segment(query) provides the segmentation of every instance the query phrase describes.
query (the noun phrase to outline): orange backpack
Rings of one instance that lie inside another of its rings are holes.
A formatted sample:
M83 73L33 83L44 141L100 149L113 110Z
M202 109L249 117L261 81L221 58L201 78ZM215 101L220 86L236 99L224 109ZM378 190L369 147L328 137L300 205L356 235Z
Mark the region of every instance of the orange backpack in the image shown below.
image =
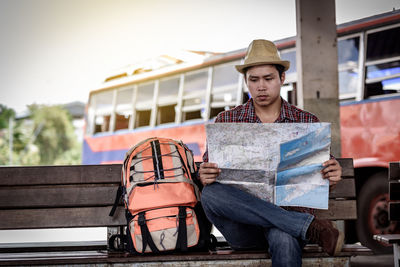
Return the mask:
M183 142L165 138L154 137L145 140L137 144L127 152L122 169L122 179L120 188L117 197L118 201L121 194L125 203L127 223L127 234L126 241L128 251L141 253L148 252L157 252L173 250L179 250L184 251L201 243L203 247L209 238L207 233L200 234L201 229L204 229L205 212L198 211L201 207L199 202L200 198L200 191L194 181L197 169L191 152ZM109 216L114 215L117 200ZM199 223L198 212L201 218Z

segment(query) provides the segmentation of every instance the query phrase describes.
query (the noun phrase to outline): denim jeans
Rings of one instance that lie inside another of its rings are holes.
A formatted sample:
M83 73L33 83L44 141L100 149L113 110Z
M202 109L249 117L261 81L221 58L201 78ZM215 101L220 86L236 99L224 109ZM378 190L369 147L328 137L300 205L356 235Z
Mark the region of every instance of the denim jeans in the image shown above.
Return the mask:
M271 254L272 266L301 266L302 260L302 249L307 240L306 233L309 226L314 217L311 214L285 210L273 204L258 198L233 186L222 184L217 182L205 186L202 191L201 202L208 218L223 235L233 249L269 248L269 253Z

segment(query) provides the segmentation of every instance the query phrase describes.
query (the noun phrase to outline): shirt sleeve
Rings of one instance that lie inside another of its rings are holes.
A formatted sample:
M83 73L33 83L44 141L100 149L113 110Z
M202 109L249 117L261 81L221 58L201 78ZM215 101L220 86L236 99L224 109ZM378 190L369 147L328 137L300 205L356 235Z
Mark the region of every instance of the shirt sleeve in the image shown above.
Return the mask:
M310 114L310 119L312 123L315 123L320 122L320 121L317 116L316 116L312 114Z
M214 121L214 123L218 123L225 122L223 114L225 112L222 112L218 114ZM203 162L207 162L209 161L208 154L208 145L206 141L206 147L205 154L204 152L202 159L203 157Z
M206 150L204 154L203 155L203 162L208 162L208 154L207 143L206 145Z

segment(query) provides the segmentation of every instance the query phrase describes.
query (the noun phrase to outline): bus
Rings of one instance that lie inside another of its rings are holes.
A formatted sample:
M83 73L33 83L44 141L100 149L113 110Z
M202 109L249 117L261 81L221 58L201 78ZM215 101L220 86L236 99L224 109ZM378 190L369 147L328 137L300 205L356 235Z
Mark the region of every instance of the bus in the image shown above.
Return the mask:
M121 163L127 150L143 139L154 136L183 140L194 153L196 161L201 161L205 146L205 123L213 120L219 112L232 108L249 100L249 93L242 76L235 70L234 65L240 64L243 60L246 48L227 53L189 52L195 56L193 60L184 60L178 57L162 56L149 63L129 66L107 77L102 85L90 92L86 116L86 126L83 147L83 164ZM337 26L338 68L340 108L341 143L342 157L354 158L358 214L358 220L345 226L347 242L359 242L377 252L385 252L391 249L371 239L374 233L400 233L400 223L388 221L388 163L392 161L400 161L400 10L399 10L354 21ZM291 61L291 67L286 74L286 80L281 90L282 97L291 103L296 105L296 38L292 37L276 41L282 59Z

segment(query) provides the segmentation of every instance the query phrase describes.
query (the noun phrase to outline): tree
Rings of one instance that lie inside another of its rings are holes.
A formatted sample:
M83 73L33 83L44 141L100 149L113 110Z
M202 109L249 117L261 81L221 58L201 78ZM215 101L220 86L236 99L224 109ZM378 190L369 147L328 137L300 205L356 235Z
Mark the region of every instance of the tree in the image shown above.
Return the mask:
M77 141L75 135L71 117L68 111L59 106L31 105L29 108L31 112L34 126L33 144L37 145L40 157L39 165L66 164L80 164L80 146Z
M0 165L16 164L20 164L18 155L26 146L28 142L28 138L30 130L21 126L21 122L15 122L14 119L16 114L14 110L5 106L5 105L0 104ZM10 133L12 133L12 145L10 149ZM30 155L29 159L36 158L32 155ZM14 122L10 126L10 121ZM10 163L10 158L11 157L11 162Z
M33 105L29 106L30 116L24 119L13 120L13 126L11 130L9 124L10 118L15 119L15 111L0 104L0 165L6 165L10 164L10 151L12 155L12 165L51 165L56 164L60 165L81 164L81 146L76 139L71 117L68 112L60 106ZM10 149L10 131L12 131L12 149Z
M39 157L37 149L35 146L30 144L30 137L32 136L33 128L32 124L22 120L15 121L15 111L5 106L0 104L0 165L37 165L39 162ZM12 134L12 144L10 148L10 130ZM11 128L9 123L11 118L13 122Z
M15 118L15 111L2 104L0 104L0 129L3 129L8 128L9 124L9 119L11 118Z

